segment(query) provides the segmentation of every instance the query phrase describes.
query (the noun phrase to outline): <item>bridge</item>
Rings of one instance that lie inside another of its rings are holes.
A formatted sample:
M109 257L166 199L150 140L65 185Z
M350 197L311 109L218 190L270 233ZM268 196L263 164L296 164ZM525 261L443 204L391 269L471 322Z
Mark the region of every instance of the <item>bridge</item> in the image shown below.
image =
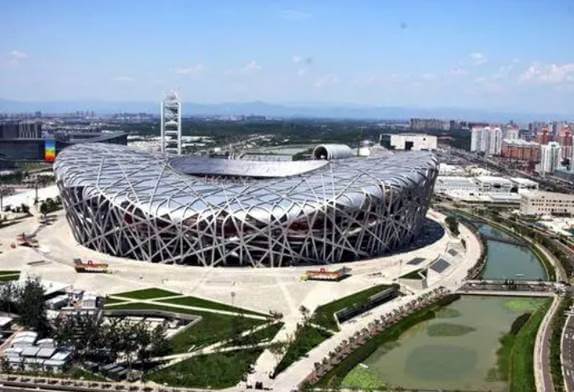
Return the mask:
M497 237L485 234L481 234L482 237L486 240L509 244L522 247L527 247L529 244L525 241L520 240L512 238L509 238Z
M459 294L472 295L512 296L543 296L541 297L551 296L558 292L565 290L565 286L559 283L544 281L501 280L469 280L455 292Z

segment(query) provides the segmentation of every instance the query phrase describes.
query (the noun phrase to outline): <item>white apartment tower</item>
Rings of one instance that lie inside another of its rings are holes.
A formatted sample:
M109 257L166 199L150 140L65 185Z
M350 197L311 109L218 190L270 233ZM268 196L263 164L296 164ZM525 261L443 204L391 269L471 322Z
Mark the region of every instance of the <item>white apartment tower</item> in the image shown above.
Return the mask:
M181 102L175 92L170 92L161 103L161 151L165 153L169 153L181 155L182 151L182 147L181 138L182 134L181 111L182 107Z
M541 149L540 162L537 167L538 174L544 175L548 173L553 173L560 164L561 160L561 147L559 143L555 142L550 142L546 145L541 145Z
M500 155L502 148L502 141L503 137L501 128L497 127L473 127L471 131L471 152L482 152L488 155Z

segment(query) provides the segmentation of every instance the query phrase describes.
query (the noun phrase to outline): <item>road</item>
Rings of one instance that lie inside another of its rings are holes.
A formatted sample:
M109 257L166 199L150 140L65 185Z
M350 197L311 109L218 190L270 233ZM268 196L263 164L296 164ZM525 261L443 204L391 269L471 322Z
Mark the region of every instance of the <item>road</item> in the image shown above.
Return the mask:
M561 352L562 368L566 391L570 392L574 390L574 318L571 313L567 318L561 339Z
M551 306L543 319L536 336L534 355L535 379L538 392L553 392L554 388L550 366L550 339L552 331L551 322L559 306L560 301L560 297L555 296Z

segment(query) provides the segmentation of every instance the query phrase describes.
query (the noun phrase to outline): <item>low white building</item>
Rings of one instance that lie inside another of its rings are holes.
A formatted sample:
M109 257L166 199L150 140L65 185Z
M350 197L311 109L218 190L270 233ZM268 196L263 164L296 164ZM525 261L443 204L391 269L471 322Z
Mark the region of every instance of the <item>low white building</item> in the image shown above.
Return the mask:
M480 192L484 193L499 192L506 193L510 193L512 189L513 185L512 181L508 179L502 177L492 176L477 176L476 180Z
M574 194L569 194L539 191L533 192L526 192L521 195L520 210L521 214L528 215L574 215Z
M448 193L454 191L458 192L477 193L479 189L477 184L474 178L469 177L455 176L438 176L435 183L434 192L437 193Z
M397 150L410 150L414 151L423 150L437 150L437 137L432 135L422 134L406 133L401 134L392 134L390 137L390 146Z
M36 371L40 370L58 373L64 370L69 364L72 357L72 352L67 349L61 349L57 347L52 339L42 339L37 341L37 333L30 331L16 332L9 343L9 347L4 350L2 356L10 368L16 371Z
M516 189L518 193L521 193L525 191L534 191L538 190L538 183L534 181L527 178L515 177L509 179L514 184L514 188Z
M478 176L474 177L452 176L440 176L439 174L435 183L434 192L454 200L476 203L507 204L514 204L518 205L520 202L520 194L538 187L538 183L522 178L514 178L510 179L498 176Z
M451 165L444 163L440 163L439 166L439 176L463 176L467 175L465 169L461 166L455 165Z

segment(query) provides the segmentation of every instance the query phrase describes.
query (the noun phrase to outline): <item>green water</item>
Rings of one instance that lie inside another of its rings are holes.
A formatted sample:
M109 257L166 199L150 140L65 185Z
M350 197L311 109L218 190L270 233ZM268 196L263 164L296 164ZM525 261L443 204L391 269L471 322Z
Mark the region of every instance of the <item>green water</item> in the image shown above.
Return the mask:
M541 262L529 248L491 240L487 240L487 245L488 249L486 266L483 271L482 279L504 279L527 280L547 279L547 274ZM504 232L486 224L480 224L479 229L480 233L494 237L505 239L514 239Z
M381 346L361 365L352 370L343 380L342 387L360 387L361 379L376 385L378 381L394 387L484 391L505 391L508 385L496 375L497 351L500 347L499 338L508 332L513 321L524 312L531 311L543 303L544 299L526 298L464 296L439 311L436 318L418 324L403 333L398 341Z

